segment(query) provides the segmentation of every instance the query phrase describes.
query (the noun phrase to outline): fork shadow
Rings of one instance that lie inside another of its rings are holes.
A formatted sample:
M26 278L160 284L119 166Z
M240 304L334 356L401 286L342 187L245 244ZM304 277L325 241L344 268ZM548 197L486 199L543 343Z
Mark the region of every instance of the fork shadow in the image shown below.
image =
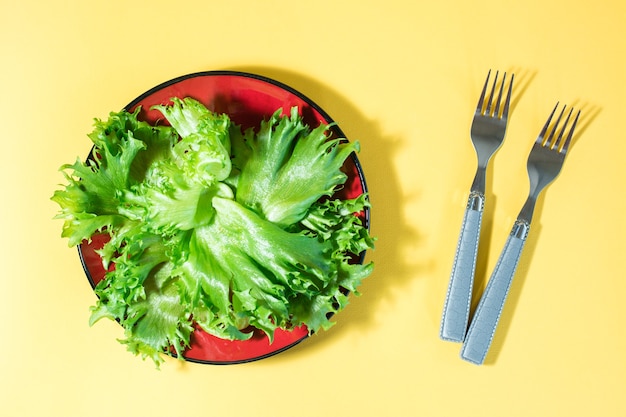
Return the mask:
M377 121L369 119L348 99L319 81L304 75L279 68L259 66L239 66L225 69L230 70L252 73L278 81L287 85L316 102L337 124L349 140L361 142L362 149L358 156L364 172L372 206L370 222L371 235L376 238L375 249L367 253L365 262L372 261L375 266L372 275L366 278L359 288L360 295L351 294L349 305L334 318L335 325L329 330L319 332L280 355L281 360L290 355L298 355L307 350L316 348L320 344L326 344L349 333L371 330L378 306L383 301L394 297L397 288L405 285L415 276L415 272L419 265L409 265L403 253L405 248L419 239L418 233L409 226L405 220L403 209L408 196L402 195L400 184L401 176L393 162L395 156L404 147L402 138L384 135Z
M508 294L490 350L483 365L494 365L504 345L526 280L528 276L529 267L534 255L543 227L540 221L544 207L546 190L538 197L534 213L534 217L529 234L519 261L517 269ZM572 139L572 149L576 144L582 135L588 128L592 121L596 119L601 111L600 107L575 100L572 106L581 110L581 118ZM480 272L481 281L479 284L483 289L488 279L485 261ZM481 294L480 290L473 301L473 311L474 311ZM491 223L487 232L491 235ZM490 235L487 242L491 242ZM479 272L477 269L477 277Z
M517 67L511 67L508 72L515 75L514 88L512 94L510 107L511 111L512 116L521 98L525 93L536 76L538 71L534 70L525 69Z

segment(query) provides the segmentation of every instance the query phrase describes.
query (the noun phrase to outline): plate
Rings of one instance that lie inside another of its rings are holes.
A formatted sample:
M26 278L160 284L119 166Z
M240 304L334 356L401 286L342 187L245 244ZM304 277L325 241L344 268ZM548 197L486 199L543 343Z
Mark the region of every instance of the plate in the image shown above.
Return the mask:
M162 119L161 113L149 108L154 105L169 103L172 97L191 97L201 102L214 112L228 114L234 122L245 128L258 126L262 120L267 119L280 107L287 115L292 107L297 106L305 122L314 128L321 123L331 124L332 135L342 138L346 137L326 112L311 100L296 90L278 81L259 75L236 71L207 71L185 75L171 80L157 86L142 94L127 105L125 109L131 112L141 105L139 118L153 124ZM251 339L243 341L231 341L218 338L198 329L192 333L190 347L182 354L187 361L208 364L233 364L258 360L277 354L296 345L308 337L308 329L304 326L289 330L276 330L272 344L264 333L256 331ZM107 235L97 235L92 238L91 242L84 242L78 246L79 257L92 288L107 274L102 265L100 256L95 252L106 243ZM346 161L342 169L348 176L345 186L334 196L344 199L357 197L367 191L364 175L357 156L353 153ZM362 214L365 226L369 228L369 209ZM363 263L364 253L354 261Z

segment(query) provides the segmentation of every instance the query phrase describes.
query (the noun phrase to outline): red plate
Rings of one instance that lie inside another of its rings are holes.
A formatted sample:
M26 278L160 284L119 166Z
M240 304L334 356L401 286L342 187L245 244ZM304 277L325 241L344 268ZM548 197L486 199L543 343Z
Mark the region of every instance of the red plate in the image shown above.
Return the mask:
M210 71L186 75L161 84L144 93L124 108L132 112L138 105L142 107L139 118L150 123L155 123L163 117L158 111L150 110L151 106L158 104L168 104L172 97L191 97L201 102L215 112L228 114L234 122L245 128L258 126L262 120L270 117L280 107L287 115L293 106L298 106L304 121L314 128L320 123L333 124L333 120L318 106L304 95L277 81L254 74L230 71ZM190 361L209 364L231 364L253 361L273 355L292 347L306 338L308 334L307 328L303 326L290 331L277 330L272 344L263 332L257 331L251 339L244 341L231 341L218 338L198 329L192 335L190 348L186 350L183 356ZM106 272L103 268L101 259L96 252L106 242L107 236L93 236L91 243L83 242L78 248L79 256L88 279L93 287L104 278ZM356 155L352 154L346 161L343 168L348 177L345 187L335 195L340 198L354 198L367 191L366 184L360 164ZM345 137L337 125L333 125L332 130L337 137ZM366 226L369 227L369 210L362 215ZM364 255L354 261L362 263Z

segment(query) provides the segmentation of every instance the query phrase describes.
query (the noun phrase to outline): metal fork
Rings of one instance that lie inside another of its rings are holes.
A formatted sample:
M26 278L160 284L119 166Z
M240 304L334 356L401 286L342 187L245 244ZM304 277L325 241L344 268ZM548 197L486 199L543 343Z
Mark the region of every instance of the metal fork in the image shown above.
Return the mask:
M497 87L498 74L497 71L489 96L485 99L491 71L489 71L474 115L470 133L471 139L477 155L478 162L477 170L471 188L458 241L447 293L444 305L440 329L440 337L445 340L462 342L467 330L481 226L485 202L486 169L489 161L504 140L507 124L514 76L512 74L501 115L500 112L507 73L504 74L495 103L493 101L495 91Z
M461 358L479 365L483 363L491 344L514 275L525 243L527 238L536 201L541 191L555 179L561 170L581 111L578 111L566 136L564 135L573 111L571 108L557 135L558 128L566 109L565 105L551 129L550 124L559 104L556 104L533 146L528 158L527 167L530 185L529 195L516 220L485 290L483 294L471 323L461 351Z

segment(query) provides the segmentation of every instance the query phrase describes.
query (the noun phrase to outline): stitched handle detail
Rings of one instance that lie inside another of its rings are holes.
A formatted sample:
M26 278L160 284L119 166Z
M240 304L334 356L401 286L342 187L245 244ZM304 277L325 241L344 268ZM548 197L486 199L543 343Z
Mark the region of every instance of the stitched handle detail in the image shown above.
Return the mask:
M461 357L465 360L479 365L483 364L490 347L519 261L528 233L528 223L517 222L507 240L507 241L480 301L469 328L461 352Z
M477 256L484 204L484 195L477 193L471 193L465 212L458 243L443 310L440 332L440 337L444 340L459 342L463 341L467 329Z

